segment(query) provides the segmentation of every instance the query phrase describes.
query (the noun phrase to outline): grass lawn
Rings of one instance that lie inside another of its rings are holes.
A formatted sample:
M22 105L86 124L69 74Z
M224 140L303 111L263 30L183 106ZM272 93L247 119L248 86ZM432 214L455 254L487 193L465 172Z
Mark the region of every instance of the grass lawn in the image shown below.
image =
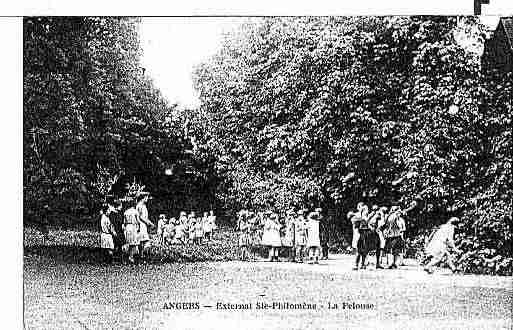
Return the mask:
M363 271L351 271L352 256L336 255L318 265L238 261L163 263L130 266L121 264L109 265L59 258L49 253L38 253L37 244L25 250L24 270L25 328L30 329L350 329L354 328L407 329L511 329L513 294L511 277L467 275L451 275L443 269L431 276L422 272L413 260L407 260L407 266L397 270L375 270L372 266ZM285 309L256 309L256 303L280 302L316 304L316 308L311 310ZM223 304L252 303L252 309L246 310L215 309L218 302ZM198 303L200 309L165 309L172 302L185 302ZM370 309L342 309L343 302L373 305ZM329 309L328 303L338 305L339 309Z

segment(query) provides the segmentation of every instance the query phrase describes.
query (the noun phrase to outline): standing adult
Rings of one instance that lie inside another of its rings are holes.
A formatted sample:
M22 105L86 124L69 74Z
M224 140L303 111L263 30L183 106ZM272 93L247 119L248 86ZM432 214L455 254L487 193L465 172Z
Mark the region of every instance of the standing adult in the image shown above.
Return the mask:
M322 208L316 208L315 211L319 219L319 233L321 249L321 259L326 260L328 260L329 248L329 232L328 223L322 214Z
M149 241L150 239L148 231L148 226L154 227L153 223L149 220L147 207L146 205L148 201L149 195L148 193L141 193L137 198L138 203L137 204L136 209L138 213L139 217L139 233L140 255L141 258L144 262L147 258L147 250L149 246Z
M111 222L114 229L118 235L113 237L114 243L114 249L121 259L122 253L122 248L125 243L125 238L123 234L123 222L122 203L119 201L114 201L110 207L110 214L109 218Z
M369 216L368 226L370 231L371 236L369 242L372 245L368 247L369 251L376 247L376 269L382 269L381 262L381 254L385 247L385 239L383 235L382 228L385 223L385 215L386 207L379 208L377 205L373 205L372 210Z
M316 212L312 212L308 215L307 238L307 245L309 256L309 261L318 264L320 255L320 246L321 248L319 233L319 223L320 217Z
M280 230L281 226L278 221L278 216L276 213L268 211L265 216L262 240L261 244L269 249L268 259L270 262L275 261L279 261L278 257L279 249L281 245Z
M431 240L426 247L426 252L427 256L430 260L428 264L425 266L424 270L430 274L433 274L433 268L445 258L448 266L449 266L453 273L457 270L453 262L451 252L459 252L454 243L454 238L455 224L459 223L459 218L455 217L452 217L436 231Z
M357 253L357 245L359 238L360 234L358 230L358 225L366 215L363 215L362 212L363 207L365 206L363 202L359 202L357 205L357 209L356 212L351 212L353 211L348 212L347 216L350 221L351 221L352 225L353 236L352 237L352 242L351 246L354 253Z
M124 213L124 218L123 229L126 243L128 246L128 255L129 253L128 261L133 264L136 260L134 258L138 251L139 239L139 227L140 223L139 219L139 215L135 207L136 205L136 201L135 199L128 202L130 206Z

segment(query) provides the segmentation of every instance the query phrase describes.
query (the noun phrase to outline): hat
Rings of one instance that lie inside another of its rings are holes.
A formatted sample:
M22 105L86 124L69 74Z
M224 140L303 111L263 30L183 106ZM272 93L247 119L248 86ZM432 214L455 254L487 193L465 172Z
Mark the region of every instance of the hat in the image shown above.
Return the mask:
M377 210L380 208L376 205L373 205L372 208L372 210Z
M449 222L453 223L454 224L459 223L462 221L457 217L451 217L449 220Z
M320 212L318 213L322 212L322 208L315 208L315 212Z
M160 213L159 218L166 218L165 214L161 214Z

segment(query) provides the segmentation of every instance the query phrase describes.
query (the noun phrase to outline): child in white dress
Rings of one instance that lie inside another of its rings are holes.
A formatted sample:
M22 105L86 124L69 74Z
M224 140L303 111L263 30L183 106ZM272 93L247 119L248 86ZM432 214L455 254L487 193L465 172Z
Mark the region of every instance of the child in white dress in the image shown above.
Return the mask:
M100 226L101 224L100 244L101 248L106 251L106 260L109 264L113 261L114 243L113 236L116 236L117 234L109 218L109 215L111 211L109 205L102 206Z
M319 215L315 212L311 212L308 217L307 230L307 247L309 252L309 256L310 262L317 264L319 263L320 251L321 243L320 245L319 228Z

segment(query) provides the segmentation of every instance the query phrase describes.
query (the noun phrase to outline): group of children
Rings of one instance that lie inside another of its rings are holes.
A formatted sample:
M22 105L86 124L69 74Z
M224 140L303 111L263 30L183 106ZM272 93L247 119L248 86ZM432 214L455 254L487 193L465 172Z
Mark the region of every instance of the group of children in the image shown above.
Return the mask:
M136 259L144 263L146 259L150 241L148 227L156 227L149 219L147 205L149 193L141 192L134 198L119 200L103 205L100 214L100 246L105 252L105 258L108 263L113 262L114 252L118 251L122 259L127 254L129 263L135 263ZM211 240L214 232L217 228L215 214L211 209L210 213L204 212L202 217L196 217L194 211L188 215L182 210L178 219L172 218L168 220L164 214L160 215L157 224L157 232L158 242L163 245L196 243L201 245L204 239ZM123 207L127 208L124 212Z
M392 255L392 263L387 267L390 269L396 269L399 258L403 264L402 258L404 251L404 234L406 227L404 218L408 212L415 208L417 202L414 202L407 208L403 210L398 206L393 206L388 210L386 206L379 207L375 204L370 210L364 203L359 202L355 212L350 211L347 215L352 224L353 232L352 247L356 254L356 260L354 269L358 271L361 261L361 269L366 268L366 257L370 251L376 250L376 269L382 269L381 262L381 252L385 252Z
M149 198L149 193L140 193L137 197L104 204L101 210L101 216L100 227L101 231L100 238L100 247L106 252L105 257L107 262L112 263L115 249L122 255L127 254L129 263L134 263L137 256L142 262L144 261L148 250L150 238L148 230L148 227L154 227L153 223L149 220L146 204ZM123 206L127 209L123 213Z
M196 217L195 212L191 212L188 216L185 211L181 211L178 219L172 217L168 220L164 214L160 214L157 226L157 235L159 243L164 246L174 244L202 244L204 240L208 241L212 239L213 234L217 228L214 212L211 209L209 213L204 212L202 217Z
M261 247L266 248L268 252L268 262L279 261L280 251L290 262L304 262L306 257L310 263L318 264L320 259L328 259L328 232L320 207L311 212L304 209L297 210L291 209L282 215L270 210L255 212L242 209L237 216L238 243L241 260L254 259L256 250ZM356 254L355 270L366 267L366 257L370 251L376 251L376 268L382 268L381 263L382 251L392 255L393 259L388 268L395 269L404 252L404 233L406 229L404 217L417 205L414 201L407 209L402 209L398 206L387 207L374 205L370 210L364 203L359 202L354 212L350 211L347 215L353 226L353 234L352 247ZM101 210L100 227L100 246L105 251L108 262L112 261L116 248L122 255L127 254L129 263L134 263L136 257L144 262L150 239L147 227L155 227L149 219L146 204L149 197L149 193L141 193L136 198L124 201L125 205L120 201L102 206ZM180 212L178 219L174 218L167 219L164 213L160 215L157 224L157 235L159 244L166 246L173 244L201 244L206 240L211 240L217 227L215 214L211 209L210 213L204 212L202 217L196 217L195 213ZM454 272L456 268L452 262L451 251L457 251L453 242L454 226L460 219L453 217L429 239L426 251L429 261L425 269L429 273L433 272L433 267L445 259ZM122 213L123 206L128 208Z
M322 251L322 258L328 259L327 232L323 225L322 208L316 208L313 212L309 212L305 209L301 209L297 211L292 209L281 215L270 210L257 212L246 210L242 210L238 213L237 228L239 235L239 239L238 243L240 251L240 256L242 260L255 259L255 252L257 248L263 247L268 249L268 262L279 261L278 255L282 250L290 262L303 262L307 256L309 262L318 264L321 257L321 249Z

